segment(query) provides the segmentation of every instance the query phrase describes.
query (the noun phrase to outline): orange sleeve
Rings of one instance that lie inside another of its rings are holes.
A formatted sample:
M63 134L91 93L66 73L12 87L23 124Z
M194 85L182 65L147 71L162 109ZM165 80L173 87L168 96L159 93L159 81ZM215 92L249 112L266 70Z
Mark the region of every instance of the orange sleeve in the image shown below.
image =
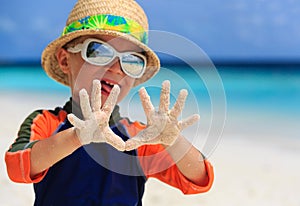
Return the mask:
M165 183L170 185L181 190L185 194L194 194L206 192L211 188L214 180L214 172L212 166L208 160L204 160L204 162L208 178L208 181L201 186L195 184L184 176L179 170L172 158L164 148L162 145L145 145L138 148L137 150L140 164L146 177L148 178L153 177L158 179ZM129 123L128 121L123 119L122 122L127 128L130 136L135 136L137 133L145 128L145 125L143 125L138 122Z
M33 178L30 177L30 161L31 149L34 144L38 141L46 138L52 135L55 130L64 118L66 116L62 112L57 116L50 112L46 110L40 110L34 112L26 118L22 124L18 133L18 136L15 141L10 147L8 151L5 154L5 159L7 171L9 177L12 181L22 183L36 183L42 180L46 174L48 170L46 170Z
M42 180L45 175L46 175L47 171L47 170L36 176L32 179L30 176L30 156L31 148L28 148L28 149L16 152L6 152L5 156L5 160L7 167L7 172L10 179L15 182L22 183L36 183Z
M165 183L170 185L181 190L185 194L196 194L206 192L211 188L214 180L214 174L212 166L208 160L204 160L205 165L208 178L208 181L203 185L198 185L194 183L185 177L180 171L176 165L172 158L164 148L162 145L145 145L138 148L138 153L141 166L147 178L153 177L158 179Z

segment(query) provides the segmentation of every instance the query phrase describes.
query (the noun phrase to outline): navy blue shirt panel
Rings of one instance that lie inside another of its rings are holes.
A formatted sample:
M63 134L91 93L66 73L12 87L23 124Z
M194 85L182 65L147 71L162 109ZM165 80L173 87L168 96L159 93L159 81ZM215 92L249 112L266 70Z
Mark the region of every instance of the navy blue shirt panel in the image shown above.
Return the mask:
M135 150L127 152L119 152L111 146L105 143L94 143L79 148L74 152L51 167L42 181L34 184L34 189L36 197L34 205L45 205L82 206L96 205L107 206L142 206L141 200L144 192L144 187L146 179L144 175L137 159ZM128 135L123 125L119 123L110 128L125 141L128 139ZM58 127L57 133L73 126L67 120Z

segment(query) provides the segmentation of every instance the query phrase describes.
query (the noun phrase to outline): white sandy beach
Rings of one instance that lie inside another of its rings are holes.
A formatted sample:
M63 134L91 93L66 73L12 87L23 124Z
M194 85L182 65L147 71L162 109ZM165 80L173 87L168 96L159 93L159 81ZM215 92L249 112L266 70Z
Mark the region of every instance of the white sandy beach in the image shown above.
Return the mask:
M215 173L215 181L211 190L207 193L196 195L183 196L181 192L166 185L154 179L150 179L147 184L144 199L144 206L164 206L168 205L177 206L200 206L202 205L209 206L224 205L235 206L245 205L296 206L300 206L300 200L297 189L300 184L300 133L296 126L299 125L299 117L288 118L269 115L264 115L241 108L237 110L228 109L227 114L227 120L222 138L214 152L209 158L214 167ZM14 139L19 126L23 120L29 113L35 109L44 108L52 108L57 105L62 105L68 98L62 96L50 97L46 94L32 95L9 94L5 92L0 92L1 98L0 104L1 112L0 123L1 127L0 132L0 144L2 159L2 163L0 169L0 183L1 187L0 196L0 205L7 206L32 205L34 197L32 185L19 184L11 182L8 178L5 167L4 158L4 154Z

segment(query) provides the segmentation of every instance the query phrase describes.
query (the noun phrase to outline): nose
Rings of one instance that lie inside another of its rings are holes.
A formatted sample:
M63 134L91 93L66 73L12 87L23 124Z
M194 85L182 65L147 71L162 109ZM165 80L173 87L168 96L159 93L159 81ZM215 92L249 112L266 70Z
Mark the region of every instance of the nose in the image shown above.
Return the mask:
M114 73L122 75L126 75L125 74L122 69L121 66L120 60L119 57L117 57L110 63L109 68L108 70Z

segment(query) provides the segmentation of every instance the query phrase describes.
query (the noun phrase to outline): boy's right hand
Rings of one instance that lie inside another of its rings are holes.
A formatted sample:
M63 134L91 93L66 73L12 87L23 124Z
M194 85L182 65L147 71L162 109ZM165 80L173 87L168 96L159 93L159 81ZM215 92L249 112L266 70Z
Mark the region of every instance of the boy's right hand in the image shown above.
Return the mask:
M112 112L117 100L120 90L119 86L115 85L111 91L107 99L102 108L101 107L101 84L99 80L94 80L93 85L91 97L91 104L89 100L89 95L85 89L80 90L79 95L80 100L80 104L84 120L81 120L73 114L69 114L67 117L70 122L75 128L76 133L82 145L85 145L91 143L96 143L105 142L111 145L120 151L125 151L125 142L111 130L108 123Z

